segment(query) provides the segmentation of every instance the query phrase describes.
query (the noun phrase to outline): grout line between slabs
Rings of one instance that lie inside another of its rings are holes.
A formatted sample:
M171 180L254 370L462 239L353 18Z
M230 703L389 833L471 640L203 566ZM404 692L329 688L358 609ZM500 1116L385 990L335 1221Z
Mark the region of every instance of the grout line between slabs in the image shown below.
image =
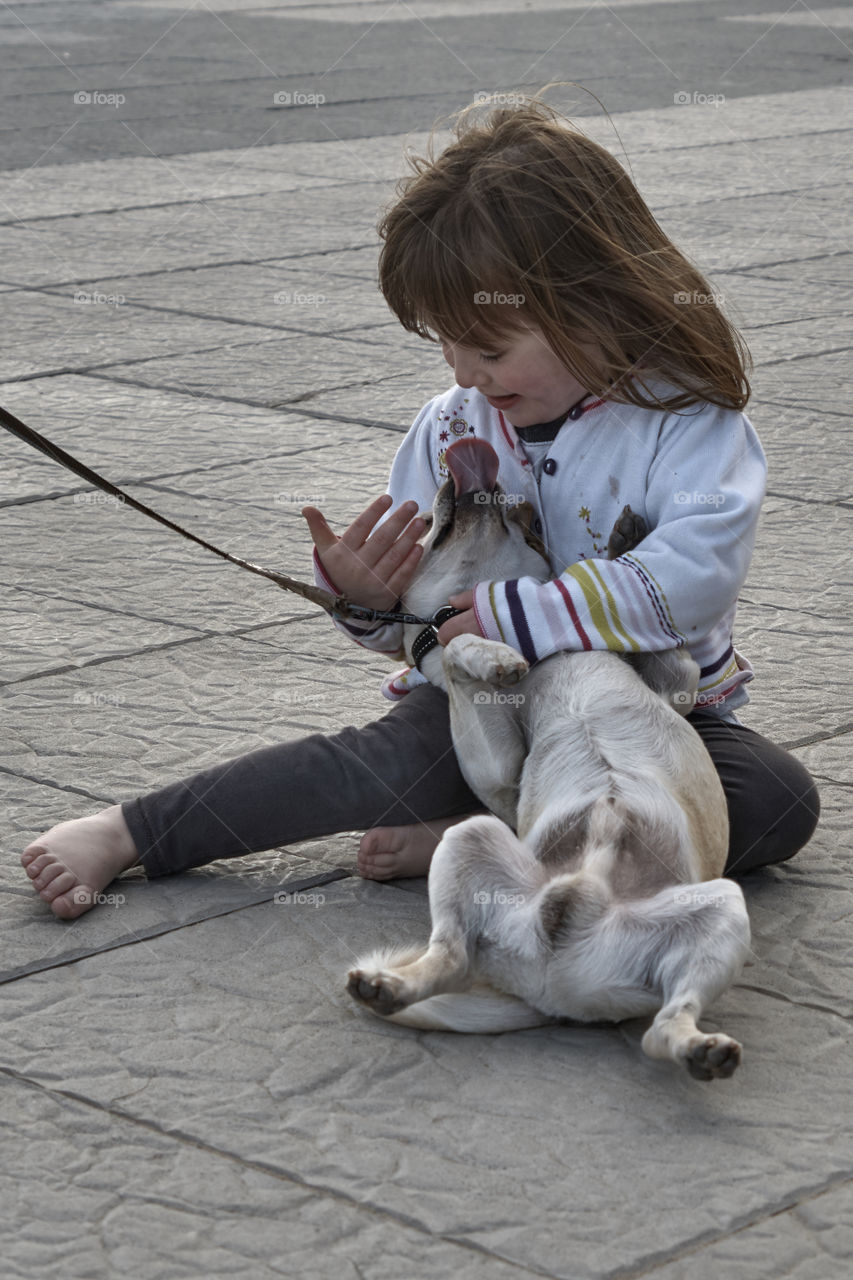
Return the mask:
M176 360L191 356L235 350L260 345L258 340L220 341L212 345L176 351L166 351L149 355L108 360L91 366L65 366L2 378L2 384L7 386L61 376L81 376L101 370L149 363L160 360ZM300 331L269 325L256 325L249 321L213 318L219 322L240 328L256 328L269 335L266 342L280 341L282 337L305 336L322 341L334 338L363 347L366 342L360 337L358 326L353 327L354 337L348 336L351 330L320 333L310 330ZM308 394L313 396L362 384L358 383L348 383L321 388ZM131 302L130 307L138 306Z
M222 267L242 266L247 267L282 262L294 262L304 259L360 251L370 248L377 249L377 244L372 241L366 244L345 245L293 254L251 259L244 258L213 263L209 262L188 263L172 267L160 267L138 272L120 278L129 280L192 271L212 270ZM61 287L85 284L95 284L102 281L117 278L112 275L43 282L39 285L18 281L1 280L0 283L9 284L15 289L44 291Z
M0 682L0 690L13 687L43 678L49 678L94 667L165 651L178 647L214 639L229 639L240 638L249 633L269 628L282 626L327 615L323 611L294 615L229 631L200 633L155 645L147 646L117 654L107 655L36 672L14 679ZM92 605L94 609L100 606Z
M797 739L778 744L789 751L841 737L853 731L853 721L842 724L831 730L816 732Z
M70 784L64 784L16 770L0 763L0 774L46 787L59 792L82 796L105 806L113 805L116 801L111 797L107 797L91 792L86 789Z
M353 877L353 873L345 868L335 868L325 871L313 873L285 881L274 888L262 890L250 901L207 910L203 913L178 922L167 922L137 931L129 931L122 937L92 949L82 947L77 951L63 954L54 961L42 960L19 966L5 973L0 973L0 986L8 985L36 974L63 968L116 950L145 943L152 939L166 936L211 920L223 918L272 901L278 892L297 892ZM78 921L56 922L73 925ZM121 880L117 878L113 883L122 884Z
M189 391L184 388L155 383L147 383L140 380L92 371L74 375L118 384L131 386L183 396L191 400L210 400L263 409L270 411L314 418L320 421L337 422L349 425L353 424L390 431L402 436L409 430L408 425L346 415L307 409L297 400L277 403L234 396L222 393ZM348 385L365 386L375 386L407 375L396 373L374 381ZM309 393L312 397L329 393L332 388ZM418 407L413 410L413 417L422 405L418 400Z
M116 1119L139 1127L164 1139L168 1139L238 1165L241 1169L254 1171L345 1205L397 1227L404 1227L427 1239L455 1246L480 1257L488 1258L517 1269L520 1274L543 1277L543 1280L560 1280L556 1273L540 1269L487 1249L473 1241L431 1230L419 1221L403 1213L372 1203L365 1202L343 1191L311 1181L292 1171L218 1147L181 1129L164 1127L120 1108L100 1102L76 1091L51 1087L9 1067L3 1067L0 1072L9 1079L54 1098L63 1098Z
M635 1267L618 1268L602 1276L602 1280L640 1280L684 1258L695 1257L706 1249L724 1241L735 1239L740 1234L758 1225L795 1210L801 1206L853 1181L853 1172L847 1170L833 1175L813 1187L806 1187L792 1197L776 1206L756 1213L747 1220L727 1232L723 1232L703 1238L699 1237L692 1245L689 1241L682 1247L665 1256L661 1255L645 1264L641 1262Z

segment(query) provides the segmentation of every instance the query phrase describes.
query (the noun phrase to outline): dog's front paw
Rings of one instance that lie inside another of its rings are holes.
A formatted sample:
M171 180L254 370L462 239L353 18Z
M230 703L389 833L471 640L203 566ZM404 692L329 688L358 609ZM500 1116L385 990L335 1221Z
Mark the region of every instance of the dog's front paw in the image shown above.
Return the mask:
M702 1036L689 1046L685 1060L688 1071L694 1078L705 1081L717 1078L727 1078L732 1076L741 1062L742 1048L738 1042L723 1034L710 1034Z
M643 517L632 511L630 505L626 505L615 523L608 542L608 559L613 560L633 549L647 536L648 527Z
M444 650L444 671L451 677L464 677L502 687L516 684L527 672L530 666L520 653L508 645L469 634L462 634L452 639Z
M399 976L387 971L377 970L370 971L356 968L350 971L348 975L347 990L350 996L367 1007L380 1016L389 1016L406 1007L409 1002L403 996L403 980Z

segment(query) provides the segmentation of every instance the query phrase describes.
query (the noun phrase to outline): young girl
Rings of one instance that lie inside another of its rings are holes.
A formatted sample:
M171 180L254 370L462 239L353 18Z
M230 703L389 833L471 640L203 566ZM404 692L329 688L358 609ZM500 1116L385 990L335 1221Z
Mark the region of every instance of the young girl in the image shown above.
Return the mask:
M753 670L731 644L736 599L747 574L764 486L764 455L744 410L749 396L746 347L716 304L707 281L669 241L617 160L536 99L516 108L494 110L480 123L463 112L453 144L440 157L416 160L381 228L380 284L386 299L406 329L440 343L457 385L425 406L396 454L389 487L338 539L317 509L306 508L318 581L360 604L388 610L402 599L419 561L422 519L445 475L446 445L468 433L486 439L499 451L503 492L532 502L551 563L552 581L483 582L451 601L463 610L439 630L441 644L463 631L508 641L534 662L562 649L660 650L687 645L702 669L697 707L689 717L715 762L728 800L731 831L728 871L738 873L789 858L810 838L819 816L815 784L800 762L736 720ZM407 670L385 682L395 708L375 723L261 749L87 818L55 826L25 851L21 860L42 899L63 919L81 915L115 876L139 861L152 877L344 830L368 828L359 848L359 872L370 878L423 874L444 829L480 806L462 779L452 748L446 695ZM626 503L646 520L650 532L633 554L604 560L609 531ZM340 625L340 629L364 646L394 656L400 648L400 625Z

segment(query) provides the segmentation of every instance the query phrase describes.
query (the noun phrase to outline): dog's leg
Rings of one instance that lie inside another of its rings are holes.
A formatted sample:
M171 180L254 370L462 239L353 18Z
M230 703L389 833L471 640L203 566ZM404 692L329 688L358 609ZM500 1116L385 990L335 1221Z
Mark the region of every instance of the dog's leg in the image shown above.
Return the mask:
M700 1080L731 1076L741 1061L741 1045L724 1033L704 1033L696 1026L703 1009L734 981L748 955L750 936L749 922L741 888L731 880L721 879L692 885L674 886L639 908L638 922L656 925L647 971L653 985L659 988L664 1004L642 1041L643 1050L652 1058L669 1058L686 1066L691 1075Z
M518 784L526 752L526 745L518 713L525 700L524 688L511 688L526 674L528 667L522 656L508 646L471 635L463 635L453 638L445 649L443 663L450 708L451 728L455 750L465 779L482 802L512 828L516 827Z
M533 854L498 818L479 815L448 829L434 855L428 880L433 928L427 949L376 953L362 961L349 975L348 992L377 1013L386 1016L433 995L467 988L476 978L474 958L481 936L502 931L503 919L521 915L542 878ZM532 930L527 930L533 946L536 941ZM524 923L519 919L519 927L524 933Z

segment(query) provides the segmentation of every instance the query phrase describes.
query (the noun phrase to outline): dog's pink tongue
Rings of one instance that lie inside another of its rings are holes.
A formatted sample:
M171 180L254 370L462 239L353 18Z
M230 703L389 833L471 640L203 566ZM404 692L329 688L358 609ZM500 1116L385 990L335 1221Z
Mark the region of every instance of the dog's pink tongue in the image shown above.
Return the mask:
M485 441L474 438L466 438L452 444L446 451L445 457L448 468L455 484L455 495L458 499L463 494L476 491L492 492L496 487L499 468L498 455L491 445Z

